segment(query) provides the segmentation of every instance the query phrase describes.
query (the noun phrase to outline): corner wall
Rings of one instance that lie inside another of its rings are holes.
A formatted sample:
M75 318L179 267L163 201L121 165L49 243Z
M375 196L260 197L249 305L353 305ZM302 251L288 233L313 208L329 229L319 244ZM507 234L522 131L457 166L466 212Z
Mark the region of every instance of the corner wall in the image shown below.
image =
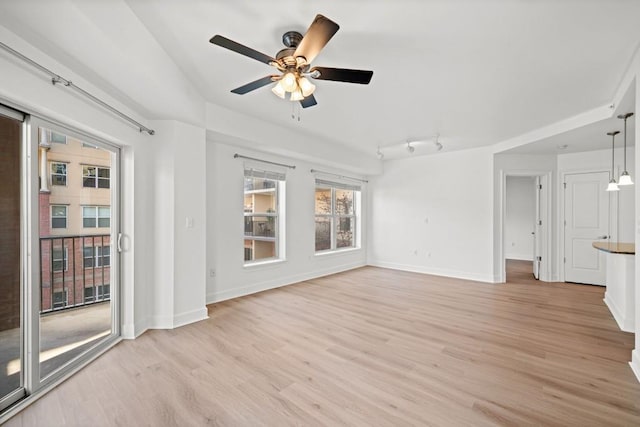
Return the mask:
M369 208L370 216L368 264L377 266L489 282L496 281L492 271L493 171L493 155L490 148L481 148L384 162L384 174L371 179Z

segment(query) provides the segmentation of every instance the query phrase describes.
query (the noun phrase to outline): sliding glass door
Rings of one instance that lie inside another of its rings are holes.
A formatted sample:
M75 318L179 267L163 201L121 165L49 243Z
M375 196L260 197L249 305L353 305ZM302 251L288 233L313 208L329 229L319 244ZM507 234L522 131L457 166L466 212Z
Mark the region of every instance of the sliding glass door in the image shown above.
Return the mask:
M0 216L1 220L0 233L0 411L25 396L23 368L23 346L22 295L21 274L22 270L21 219L22 215L21 200L21 167L24 127L24 115L0 105L0 169L4 175L0 182Z
M37 117L15 113L0 106L0 169L5 174L0 183L0 213L3 217L0 232L0 411L66 375L115 342L119 336L119 308L118 299L119 259L116 245L119 227L119 148L79 132Z

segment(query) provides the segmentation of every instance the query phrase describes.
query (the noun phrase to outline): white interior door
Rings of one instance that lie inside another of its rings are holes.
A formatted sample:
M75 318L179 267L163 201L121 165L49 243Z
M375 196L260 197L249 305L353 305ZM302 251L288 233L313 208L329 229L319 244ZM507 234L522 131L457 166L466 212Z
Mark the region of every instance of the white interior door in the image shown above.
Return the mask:
M541 227L542 223L541 218L541 178L537 175L535 178L535 219L533 227L533 274L535 279L539 279L541 256Z
M592 243L597 240L609 239L609 194L605 191L609 178L609 172L592 172L586 173L566 174L564 188L565 194L565 217L564 221L565 231L564 249L565 281L572 282L599 285L604 285L606 273L604 253L593 248Z

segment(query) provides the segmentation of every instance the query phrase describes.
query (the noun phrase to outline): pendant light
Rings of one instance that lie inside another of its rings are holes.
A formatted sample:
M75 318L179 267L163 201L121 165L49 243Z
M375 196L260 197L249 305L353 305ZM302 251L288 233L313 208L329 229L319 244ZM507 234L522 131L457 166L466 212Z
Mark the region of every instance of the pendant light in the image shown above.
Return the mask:
M609 132L606 134L612 136L612 161L611 178L607 187L606 191L619 191L619 188L614 177L614 157L615 135L619 134L621 132L617 131L612 131L614 132Z
M627 146L626 142L627 136L627 119L634 115L633 111L628 113L619 115L617 117L624 120L624 169L619 179L619 186L633 185L633 182L627 170L626 161L626 156Z

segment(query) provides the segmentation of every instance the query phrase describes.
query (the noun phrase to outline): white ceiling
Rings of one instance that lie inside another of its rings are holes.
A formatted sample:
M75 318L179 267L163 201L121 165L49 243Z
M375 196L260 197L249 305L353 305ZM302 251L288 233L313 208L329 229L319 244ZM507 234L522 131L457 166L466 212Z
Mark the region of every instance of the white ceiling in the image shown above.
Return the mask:
M374 157L377 146L398 146L410 139L427 139L438 132L445 151L497 143L609 103L640 40L640 1L634 0L519 0L364 1L350 0L299 1L145 0L0 0L0 24L148 118L191 118L198 113L198 102L208 102L309 135L336 142ZM217 33L272 56L283 47L280 36L289 29L304 32L318 12L337 22L342 27L316 59L313 65L374 70L372 82L366 86L318 80L315 95L320 105L301 111L301 121L291 120L292 103L275 97L267 86L241 97L228 91L273 72L271 67L208 43ZM436 152L428 143L424 153Z

